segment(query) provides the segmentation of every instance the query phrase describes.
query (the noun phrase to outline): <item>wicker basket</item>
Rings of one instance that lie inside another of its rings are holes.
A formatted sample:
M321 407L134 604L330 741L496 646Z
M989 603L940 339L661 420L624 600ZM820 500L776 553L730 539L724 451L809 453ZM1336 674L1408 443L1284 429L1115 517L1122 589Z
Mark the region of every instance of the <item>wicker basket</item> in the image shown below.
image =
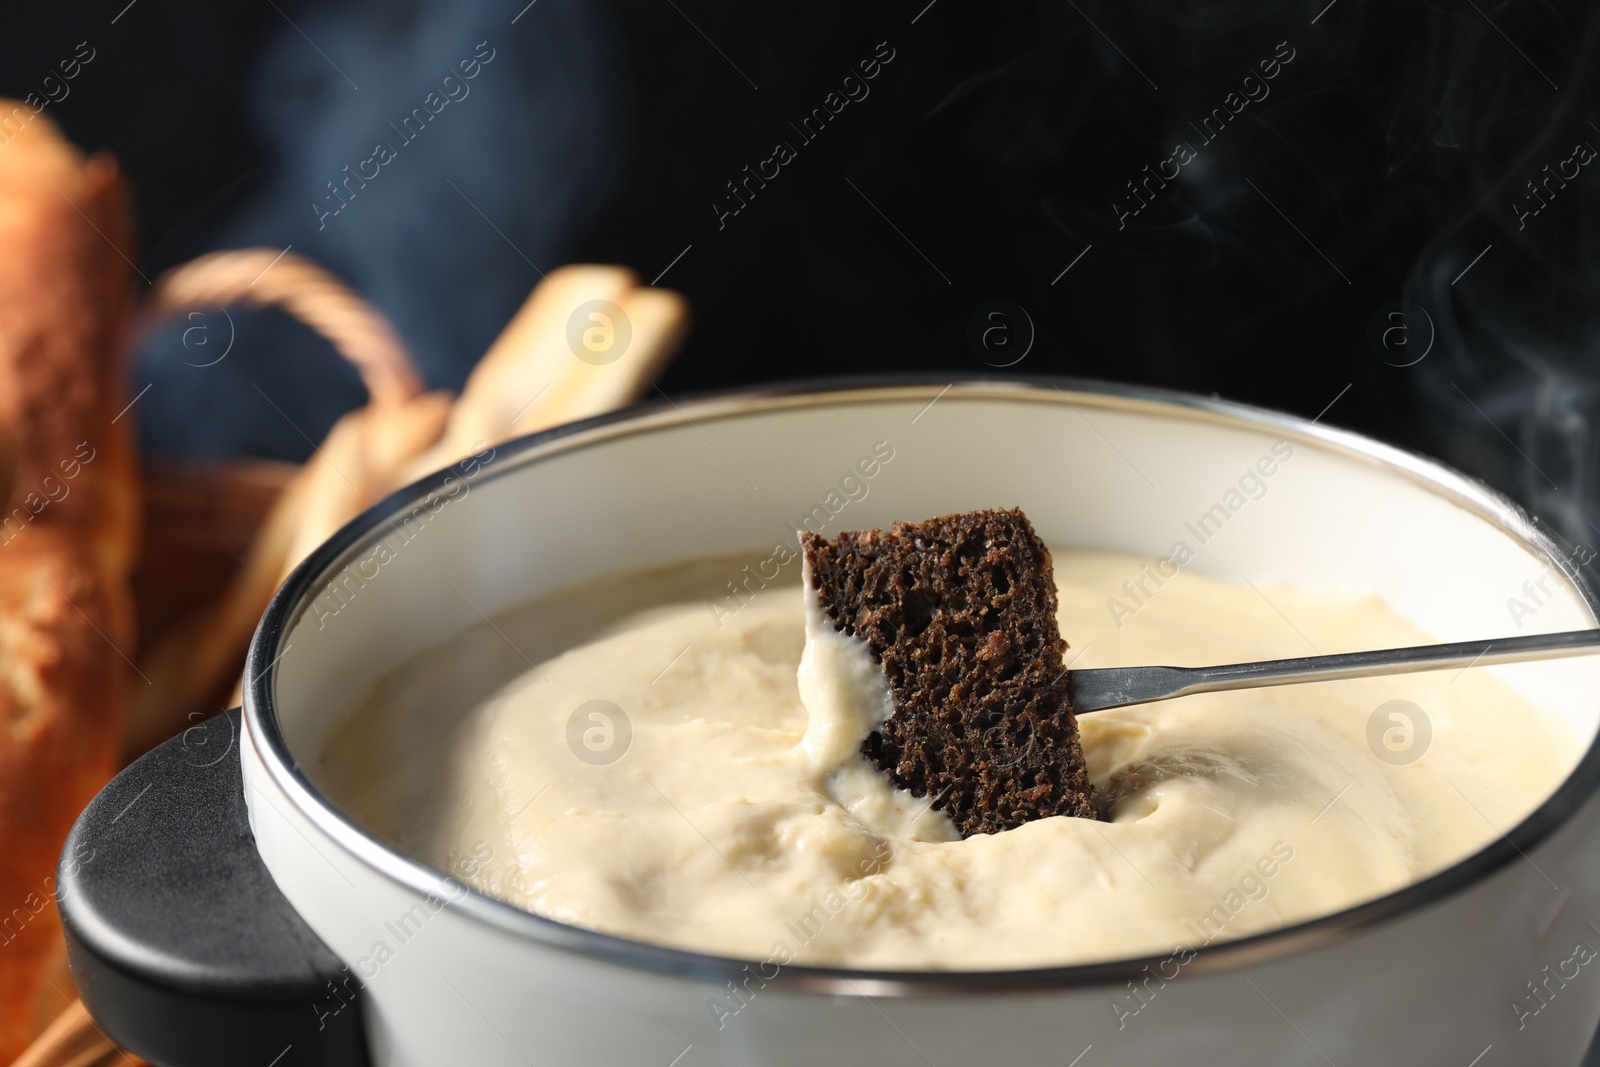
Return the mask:
M145 504L141 554L132 579L142 651L181 620L221 601L237 576L263 520L299 468L291 463L255 460L199 461L161 460L144 463L140 473ZM225 702L230 692L226 687L210 694L213 703ZM243 649L237 663L242 670Z
M176 633L196 627L245 592L238 585L264 524L302 468L294 464L252 460L214 461L152 460L141 465L140 476L144 504L140 556L131 580L140 637L135 659L143 670ZM326 337L363 375L373 405L401 402L421 392L420 379L393 330L377 311L317 266L298 259L282 264L270 250L246 250L207 257L179 268L163 278L142 305L136 329L146 330L192 306L237 303L276 305ZM13 1067L98 1067L115 1064L143 1067L146 1062L113 1045L77 1000L69 1001L59 982L52 981L66 1006ZM243 664L247 634L238 634L209 683L194 689L157 719L129 723L128 756L135 756L186 722L224 709ZM262 275L264 264L276 269Z
M278 307L326 337L360 375L369 395L367 407L342 418L306 466L257 461L149 461L141 469L145 505L141 555L132 579L140 636L136 656L142 683L134 686L125 751L133 758L195 720L232 706L250 633L279 581L308 551L367 505L420 474L508 437L609 410L638 399L675 352L687 331L687 307L676 294L641 286L630 272L617 267L571 266L550 273L481 360L460 398L426 392L402 341L380 313L317 265L273 248L212 254L175 269L157 282L135 317L139 332L198 307L238 304ZM144 1063L114 1045L59 984L65 1009L13 1067L98 1067ZM631 346L610 360L580 360L567 339L569 317L594 306L598 296L631 322Z

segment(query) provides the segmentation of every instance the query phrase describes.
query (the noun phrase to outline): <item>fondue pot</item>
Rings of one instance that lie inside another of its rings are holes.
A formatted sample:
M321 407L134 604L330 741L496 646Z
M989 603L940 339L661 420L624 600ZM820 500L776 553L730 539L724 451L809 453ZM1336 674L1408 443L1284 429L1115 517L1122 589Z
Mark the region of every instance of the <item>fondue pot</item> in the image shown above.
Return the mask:
M1484 811L1487 846L1450 867L1374 901L1267 933L1146 958L1027 970L934 972L779 966L642 943L554 921L503 903L390 847L331 803L310 772L337 716L388 672L475 624L548 591L607 574L740 551L765 556L822 507L834 532L976 508L1021 506L1047 543L1165 556L1197 515L1221 525L1189 565L1216 578L1372 590L1443 641L1600 626L1595 595L1561 547L1505 498L1433 462L1350 433L1277 413L1185 395L1086 382L899 380L788 387L627 411L511 441L396 493L349 524L305 560L274 597L249 648L242 710L200 724L127 769L85 810L63 852L61 908L74 972L88 1008L111 1037L159 1064L597 1065L894 1065L1405 1064L1581 1064L1600 1018L1600 661L1588 658L1487 668L1561 719L1585 751L1570 775L1520 823ZM1293 452L1248 507L1228 509L1226 493L1275 445ZM894 451L864 494L842 492L841 477L881 441Z

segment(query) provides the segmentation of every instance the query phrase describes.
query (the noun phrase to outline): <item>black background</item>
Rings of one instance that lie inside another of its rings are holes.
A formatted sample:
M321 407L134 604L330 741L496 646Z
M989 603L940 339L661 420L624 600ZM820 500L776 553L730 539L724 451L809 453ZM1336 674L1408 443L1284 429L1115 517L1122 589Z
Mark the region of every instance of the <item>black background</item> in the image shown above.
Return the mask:
M915 369L962 374L989 369L967 339L975 311L996 299L1024 309L1035 338L1016 370L1158 384L1312 415L1438 455L1511 491L1574 540L1591 536L1597 367L1594 171L1587 166L1535 218L1518 218L1526 182L1600 137L1590 80L1598 11L1592 3L1396 2L1021 3L737 4L720 0L338 3L122 1L27 7L4 42L0 92L25 95L82 39L97 51L50 113L80 145L115 151L135 180L144 235L139 269L148 277L211 248L288 244L351 280L397 322L433 383L454 388L544 270L576 259L620 262L687 294L696 312L691 342L660 385L668 395L805 376ZM268 314L244 317L236 355L204 371L187 366L172 334L142 347L131 386L153 385L137 412L149 451L304 457L338 414L362 402L358 383L322 343ZM472 88L323 230L311 205L335 176L483 40L496 52ZM1283 43L1295 59L1122 229L1112 204L1192 130ZM896 56L810 145L791 130L883 42ZM713 203L782 139L799 155L720 229ZM1407 316L1387 350L1370 326L1394 309Z

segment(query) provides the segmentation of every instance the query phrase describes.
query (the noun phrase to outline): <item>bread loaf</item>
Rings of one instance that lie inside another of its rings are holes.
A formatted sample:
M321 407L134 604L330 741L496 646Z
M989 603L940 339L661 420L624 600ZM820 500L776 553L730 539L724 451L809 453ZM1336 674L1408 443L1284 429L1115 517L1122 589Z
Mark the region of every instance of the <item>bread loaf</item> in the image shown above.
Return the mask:
M115 769L133 645L127 578L136 550L138 501L120 348L132 274L128 194L114 162L103 156L85 160L46 118L25 105L0 100L0 113L28 121L0 128L0 399L0 491L0 774L0 1063L9 1063L70 996L55 905L55 870L63 840L75 816Z

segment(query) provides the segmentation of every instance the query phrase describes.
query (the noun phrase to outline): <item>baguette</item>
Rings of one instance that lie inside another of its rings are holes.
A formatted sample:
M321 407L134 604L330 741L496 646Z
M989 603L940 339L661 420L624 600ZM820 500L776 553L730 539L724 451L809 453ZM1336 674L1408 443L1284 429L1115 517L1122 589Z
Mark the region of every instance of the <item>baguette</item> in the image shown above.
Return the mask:
M55 869L63 840L77 814L116 769L134 626L126 581L137 550L138 495L122 370L123 333L131 280L129 196L114 162L102 155L85 160L44 117L36 115L0 144L0 338L0 450L6 451L0 511L0 1063L10 1062L70 993L55 903ZM29 108L0 100L0 114L28 114Z

